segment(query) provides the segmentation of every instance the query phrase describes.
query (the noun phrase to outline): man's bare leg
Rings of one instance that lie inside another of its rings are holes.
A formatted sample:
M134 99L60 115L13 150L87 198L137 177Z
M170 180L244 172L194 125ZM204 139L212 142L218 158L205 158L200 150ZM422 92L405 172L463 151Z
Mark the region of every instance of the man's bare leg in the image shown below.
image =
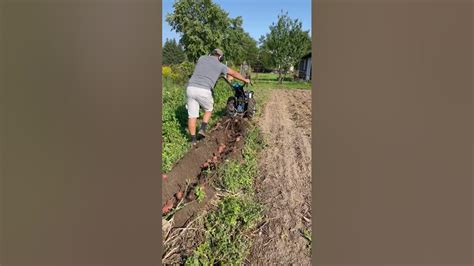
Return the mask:
M203 116L203 121L204 123L208 123L209 119L211 118L212 112L213 111L206 111Z
M196 140L196 124L197 118L188 118L188 128L190 136L191 136L192 142L195 142Z

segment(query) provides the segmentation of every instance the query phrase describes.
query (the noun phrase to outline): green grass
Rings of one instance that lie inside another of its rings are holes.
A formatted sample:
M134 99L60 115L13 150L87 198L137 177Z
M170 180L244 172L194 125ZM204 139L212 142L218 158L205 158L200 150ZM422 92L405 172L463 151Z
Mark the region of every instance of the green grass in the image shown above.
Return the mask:
M307 229L301 229L300 232L304 238L308 241L308 247L310 248L312 243L312 239L311 232Z
M220 265L240 265L247 255L251 244L245 232L252 228L261 217L261 206L252 199L236 196L228 195L220 202L216 211L212 212L206 217L205 224L205 242L198 246L193 255L185 261L185 265L212 265L216 263Z
M219 184L218 183L219 187L223 188L231 192L236 192L240 190L248 190L252 188L253 180L253 174L255 166L250 164L245 163L233 160L226 163L219 168L218 175L222 177L218 180Z
M258 164L257 157L258 153L263 146L263 141L257 127L253 127L248 133L245 138L244 159L241 161L232 160L225 163L218 169L218 176L221 177L217 180L218 184L221 188L234 193L239 191L250 192L253 190L253 184L254 178L257 174L257 168Z
M211 212L204 218L205 240L194 251L193 255L186 259L186 265L211 265L217 263L221 265L241 265L243 261L250 251L251 243L251 239L247 236L249 232L262 219L262 205L257 202L254 198L254 178L258 175L257 160L258 154L264 146L260 131L256 125L252 124L245 138L245 144L243 152L244 156L241 161L233 160L226 163L218 169L218 178L217 183L220 188L228 192L218 205L217 209Z
M184 85L177 84L168 79L164 79L163 84L162 133L163 148L162 155L162 172L169 172L174 164L189 150L190 146L186 131L188 118L186 106L186 89ZM214 102L214 112L209 123L209 128L213 127L218 119L224 114L227 99L233 93L230 87L223 81L219 81L215 89Z
M255 87L263 89L311 89L311 81L295 81L291 80L291 76L289 75L282 81L282 85L278 83L278 74L270 73L253 73L251 76Z
M203 201L205 197L205 195L206 195L204 190L203 190L202 186L196 186L195 190L196 198L199 203Z

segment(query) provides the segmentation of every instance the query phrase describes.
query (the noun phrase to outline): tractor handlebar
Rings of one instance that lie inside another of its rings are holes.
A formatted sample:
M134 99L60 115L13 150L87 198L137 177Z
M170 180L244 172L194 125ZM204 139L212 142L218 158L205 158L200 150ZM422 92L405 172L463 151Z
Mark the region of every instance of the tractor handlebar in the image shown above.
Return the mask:
M220 77L225 80L228 85L232 88L233 88L233 87L229 80L223 76ZM248 84L252 85L253 87L253 84L251 80L250 79L250 83L245 83L245 81L242 87L244 87Z

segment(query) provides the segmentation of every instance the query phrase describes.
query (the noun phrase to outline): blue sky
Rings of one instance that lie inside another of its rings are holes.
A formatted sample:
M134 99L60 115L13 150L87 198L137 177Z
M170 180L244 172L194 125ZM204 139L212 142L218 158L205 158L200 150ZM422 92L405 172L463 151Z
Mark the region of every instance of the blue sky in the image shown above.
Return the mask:
M303 29L311 31L311 0L213 0L213 2L217 4L229 14L229 16L233 18L239 16L243 17L243 29L247 32L257 41L263 35L267 33L272 22L276 22L277 16L281 10L288 11L288 15L293 19L298 18L302 23ZM173 4L174 0L162 0L163 4L163 17L162 15L163 27L162 31L163 43L168 38L180 39L178 33L171 31L171 28L165 20L166 14L173 12Z

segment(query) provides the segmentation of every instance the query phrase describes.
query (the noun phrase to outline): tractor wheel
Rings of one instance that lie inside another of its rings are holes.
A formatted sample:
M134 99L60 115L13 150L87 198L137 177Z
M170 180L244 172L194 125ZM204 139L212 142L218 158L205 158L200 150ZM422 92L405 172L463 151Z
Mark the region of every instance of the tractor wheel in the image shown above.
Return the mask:
M232 117L236 115L237 111L235 107L235 97L229 97L227 101L226 112L227 116Z
M246 115L248 118L252 118L256 111L256 102L254 98L250 98L248 101L247 106Z

